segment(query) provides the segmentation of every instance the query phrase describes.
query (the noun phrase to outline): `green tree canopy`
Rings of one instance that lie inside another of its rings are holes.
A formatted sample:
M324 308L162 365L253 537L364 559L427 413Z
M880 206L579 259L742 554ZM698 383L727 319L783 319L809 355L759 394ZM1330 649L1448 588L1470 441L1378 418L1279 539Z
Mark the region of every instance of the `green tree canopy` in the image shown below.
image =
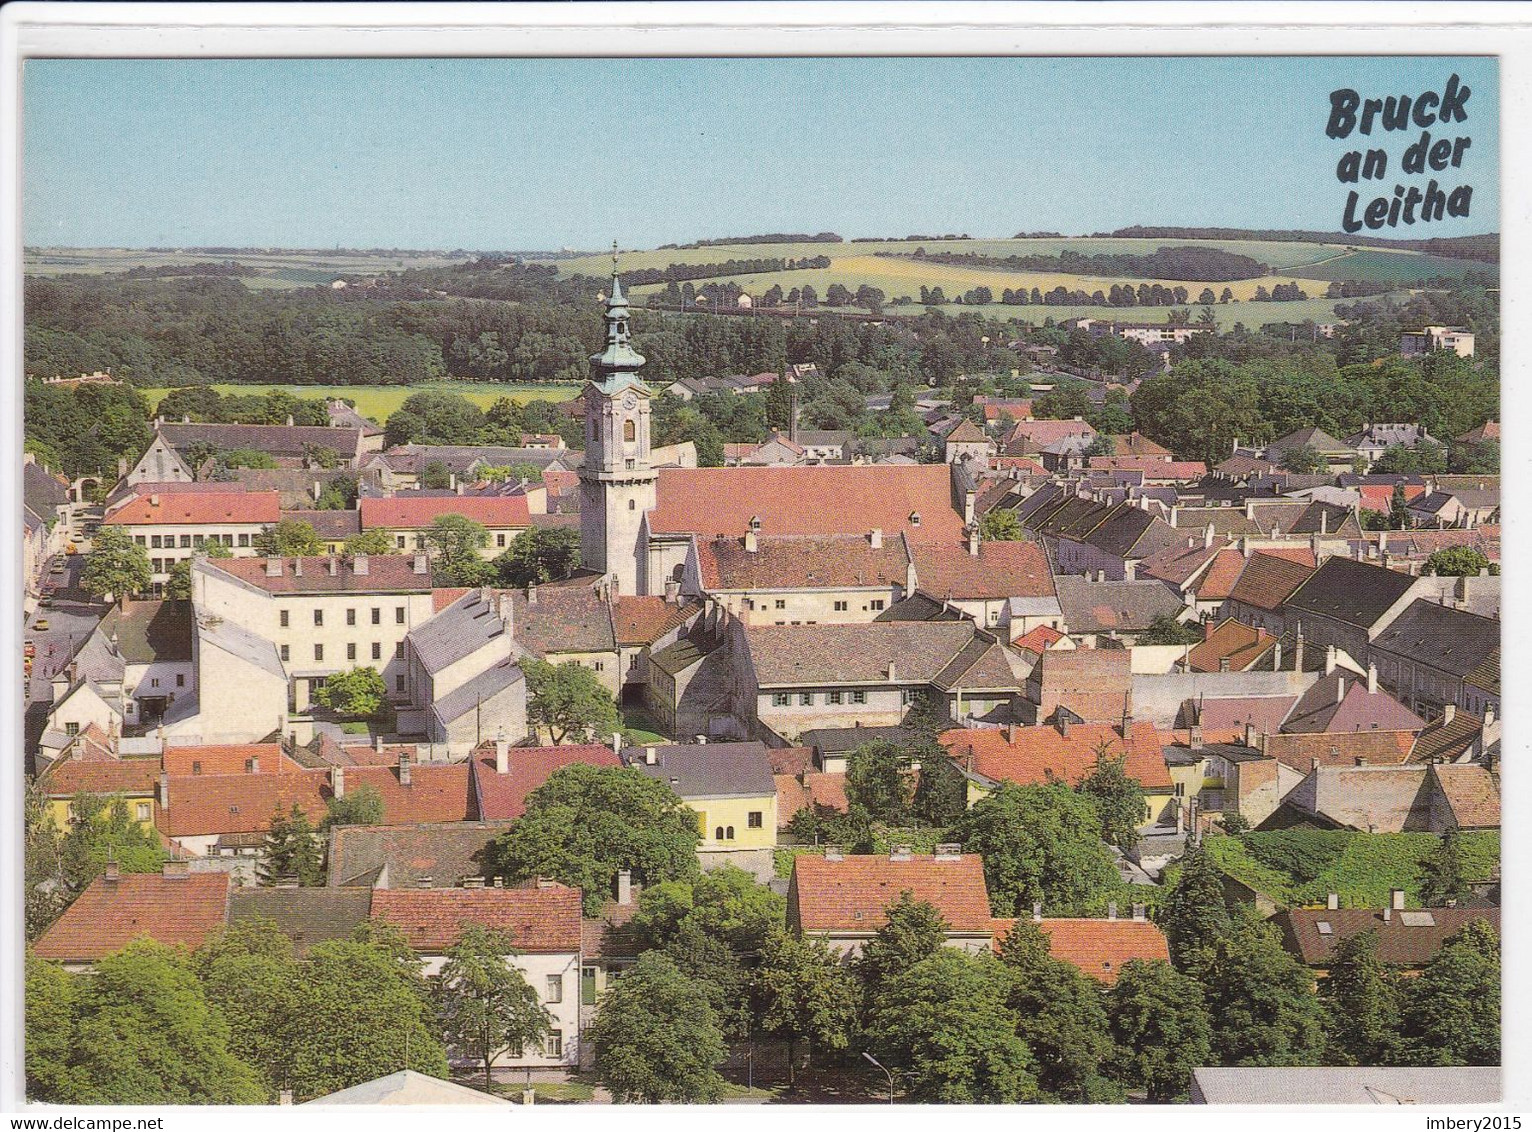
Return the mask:
M1427 965L1420 977L1407 983L1404 1018L1410 1063L1437 1065L1501 1065L1501 965L1499 936L1486 920L1473 920L1448 942Z
M1368 930L1341 939L1336 944L1327 975L1319 982L1319 994L1324 1010L1326 1064L1377 1066L1397 1064L1400 1041L1401 988L1397 974L1378 960L1376 931Z
M1145 795L1141 784L1126 773L1126 753L1113 754L1113 743L1104 739L1095 749L1096 759L1089 771L1079 782L1079 790L1094 800L1100 818L1102 839L1126 851L1133 849L1138 843L1138 827L1143 824L1146 810Z
M493 573L492 567L478 552L489 544L489 533L483 524L459 514L449 513L437 516L425 532L425 538L434 555L433 564L435 570L449 585L466 586L480 585L489 581Z
M528 797L525 814L493 844L492 872L514 882L542 875L582 889L586 915L598 915L603 899L612 892L617 871L628 868L646 886L663 884L667 880L697 878L699 871L695 850L700 837L696 817L667 786L636 769L573 764L557 771Z
M914 900L911 892L905 891L885 909L885 922L863 946L856 962L856 971L864 987L873 992L895 974L933 955L943 946L949 926L938 910L928 902Z
M751 873L728 864L695 877L662 881L645 887L629 929L641 947L662 947L688 927L696 927L742 955L759 951L772 933L781 929L786 915L786 899L756 881Z
M1324 1050L1323 1012L1315 994L1313 974L1284 949L1265 925L1247 925L1206 947L1192 960L1193 972L1202 982L1212 1024L1213 1048L1219 1064L1270 1066L1313 1065L1321 1062Z
M380 528L374 528L346 538L343 544L342 550L347 556L366 555L385 555L398 553L394 538L388 531Z
M1137 637L1138 644L1149 645L1182 645L1199 643L1204 639L1202 633L1194 627L1183 623L1169 614L1160 614L1153 619L1147 629Z
M253 542L256 553L263 556L316 556L324 553L324 544L311 524L302 520L284 519L257 535Z
M501 586L524 587L568 578L581 566L579 530L551 528L529 528L515 537L508 548L493 561Z
M1482 552L1472 547L1459 546L1439 549L1429 555L1423 568L1423 574L1446 576L1475 576L1485 571L1497 576L1500 572L1499 564L1493 562Z
M506 960L518 953L509 934L469 923L449 950L439 976L440 1016L448 1044L473 1054L482 1064L486 1089L490 1088L492 1061L503 1052L521 1050L527 1045L547 1039L553 1020L520 970Z
M256 871L262 885L275 885L284 878L295 877L301 886L318 886L324 881L324 863L318 837L308 817L295 801L286 814L279 808L273 813Z
M985 541L1015 541L1024 539L1026 534L1015 512L1010 510L995 508L986 513L980 520L980 538Z
M70 1063L74 1046L78 991L76 980L58 964L38 958L29 948L25 956L24 1013L25 1041L25 1096L29 1101L58 1104L70 1103L85 1092Z
M789 1087L796 1083L797 1045L806 1043L813 1047L833 1052L846 1049L855 1025L858 993L854 980L838 956L823 940L791 934L778 928L766 938L754 980L762 1007L762 1028L788 1044Z
M229 1022L231 1051L258 1073L267 1103L274 1103L293 1075L292 1053L297 1031L303 1024L303 1005L298 993L302 978L301 966L294 954L291 940L270 920L254 919L216 930L194 953L193 966L201 980L208 1002Z
M1017 1020L1017 1031L1031 1053L1038 1084L1045 1100L1064 1103L1089 1101L1103 1066L1112 1049L1100 987L1072 964L1052 957L1047 937L1031 919L1019 918L1001 944L1000 959L1012 978L1006 1001Z
M1087 911L1101 896L1121 882L1101 835L1101 822L1093 800L1060 782L1022 786L1007 782L958 817L950 833L968 852L982 855L992 910L997 917L1030 913L1032 903L1041 901L1054 915Z
M1162 903L1158 923L1166 935L1172 960L1179 969L1185 970L1194 952L1231 932L1234 924L1225 899L1221 873L1201 844L1188 845L1176 882Z
M521 663L528 687L528 720L534 729L545 729L553 743L598 741L619 730L622 724L614 699L591 670L573 661L557 665L525 658Z
M342 797L327 799L327 813L320 825L320 834L326 834L339 826L367 826L383 824L385 816L384 798L371 784L364 783L354 788L348 789Z
M1461 861L1461 836L1456 829L1447 831L1430 856L1422 863L1420 887L1420 901L1426 907L1441 907L1466 900L1472 893Z
M910 967L894 972L885 984L872 988L872 1009L864 1036L879 1060L896 1073L909 1099L930 1103L1020 1103L1038 1098L1027 1047L1017 1035L1015 1018L1005 1003L1013 982L1000 963L987 954L973 956L945 947Z
M726 1050L716 1015L703 989L686 977L670 958L657 950L644 955L604 993L585 1039L595 1045L595 1073L619 1103L708 1103L720 1099L724 1082L717 1068L725 1060Z
M122 599L146 591L151 584L152 572L146 549L138 545L124 529L113 526L103 526L92 536L92 545L81 573L81 585L89 593L98 597Z
M382 676L375 667L367 666L329 674L315 691L314 698L321 705L343 715L375 718L382 709L387 690Z
M906 826L911 815L914 789L914 777L910 771L910 758L898 744L885 740L873 740L853 749L848 758L845 788L848 802L866 810L872 818L894 826Z
M1115 1051L1110 1062L1110 1072L1126 1086L1145 1088L1151 1103L1168 1103L1187 1092L1193 1068L1209 1064L1212 1052L1210 1024L1200 984L1163 962L1134 959L1124 963L1114 984L1105 992L1109 1031Z

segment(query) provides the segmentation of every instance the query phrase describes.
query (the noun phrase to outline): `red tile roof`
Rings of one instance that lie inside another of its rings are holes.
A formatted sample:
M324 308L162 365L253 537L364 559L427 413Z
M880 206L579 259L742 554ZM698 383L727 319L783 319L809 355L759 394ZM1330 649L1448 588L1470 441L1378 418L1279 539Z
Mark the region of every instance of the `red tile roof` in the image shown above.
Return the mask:
M1222 601L1227 599L1245 568L1246 562L1244 556L1236 549L1223 549L1216 554L1213 561L1196 584L1194 592L1198 601Z
M279 492L223 492L138 495L102 521L109 525L203 525L245 523L256 524L274 524L282 519Z
M1055 443L1067 437L1076 436L1090 438L1096 436L1096 430L1086 422L1079 420L1042 419L1017 421L1007 438L1008 444L1021 437L1039 448Z
M437 587L432 589L433 607L433 613L438 613L460 599L469 592L470 587Z
M597 744L526 748L516 747L509 749L508 772L504 775L497 773L493 744L487 750L481 746L472 763L479 816L485 820L517 819L525 813L527 795L544 784L557 769L577 763L598 766L621 767L621 759L608 747Z
M182 746L167 746L162 754L163 770L172 776L244 774L249 759L256 757L261 773L269 774L301 772L304 768L285 755L280 744L274 743ZM194 773L193 764L199 765Z
M52 764L39 779L39 783L49 796L60 797L79 793L140 795L153 794L157 783L160 766L156 760L148 758L135 758L119 760L79 759L71 756Z
M652 533L732 537L745 533L753 516L761 519L761 533L768 535L862 534L877 527L888 541L907 531L913 541L955 543L961 535L964 519L952 506L951 471L944 465L820 466L663 469L658 472L657 505L647 518ZM919 514L920 525L915 527L910 515Z
M1328 767L1400 765L1408 761L1417 732L1407 731L1375 731L1285 734L1272 734L1264 737L1264 754L1304 774L1308 774L1317 759L1319 765Z
M1275 610L1305 582L1313 575L1314 569L1290 561L1285 558L1262 551L1253 554L1230 593L1230 599L1261 609Z
M1198 480L1207 474L1206 465L1200 461L1169 461L1151 456L1091 456L1089 466L1092 470L1135 471L1141 472L1149 479Z
M197 948L210 931L224 922L230 877L223 873L199 873L171 877L157 874L124 874L114 882L98 876L34 945L41 958L77 963L94 962L122 948L134 939L145 935L163 944Z
M516 949L531 953L578 952L581 946L581 891L558 884L546 887L450 889L376 890L372 896L371 917L398 927L414 951L438 955L453 946L465 926L478 925L509 934Z
M919 588L933 598L957 600L1000 599L1012 597L1056 597L1055 583L1046 554L1040 544L1024 540L991 540L980 542L978 556L970 554L966 546L954 545L918 544L912 548Z
M930 856L913 856L908 861L895 861L883 855L847 855L835 861L809 853L795 857L789 892L789 922L806 932L873 933L885 923L885 909L908 890L915 900L934 905L954 932L988 933L991 916L981 857L972 854L941 862Z
M1126 753L1126 773L1148 789L1168 789L1172 783L1161 752L1170 738L1148 722L1133 722L1125 744L1120 726L1104 724L1074 724L1065 733L1053 726L1016 727L1011 729L997 728L953 729L940 737L957 764L989 779L1024 784L1043 784L1051 777L1073 784L1086 775L1097 760L1096 748L1106 742L1113 757Z
M884 588L906 583L908 558L903 540L895 537L874 547L866 534L831 536L760 536L753 551L747 548L742 537L697 540L698 565L703 587L710 593L718 590Z
M1169 962L1168 945L1164 933L1152 922L1127 919L1044 918L1037 925L1047 937L1052 957L1071 963L1087 975L1108 984L1115 982L1124 963L1134 960ZM994 945L996 951L1017 922L1011 917L994 919Z
M1046 625L1040 625L1012 641L1013 647L1040 653L1045 649L1063 639L1065 634Z
M416 555L412 554L367 555L367 574L357 574L354 559L327 556L284 557L280 559L281 573L268 575L268 558L241 558L206 560L205 567L221 571L269 593L338 593L385 594L428 591L431 587L431 576L428 565L424 573L414 573ZM336 573L329 573L332 563Z
M1461 829L1478 829L1501 828L1501 806L1498 774L1478 764L1436 764L1431 769L1442 795L1450 808L1454 823Z
M612 612L613 629L619 646L638 646L651 644L667 633L678 628L691 616L700 611L700 604L694 601L670 602L659 596L619 596Z
M1377 956L1382 963L1410 968L1421 968L1433 958L1447 940L1475 920L1483 920L1500 932L1500 908L1455 908L1391 911L1385 920L1382 909L1295 909L1277 914L1272 921L1282 933L1284 946L1308 966L1327 966L1339 941L1368 930L1377 932ZM1326 924L1330 930L1321 932L1320 923Z
M1223 670L1223 661L1228 660L1228 671L1243 672L1263 656L1277 643L1277 639L1261 629L1252 628L1232 619L1227 619L1207 633L1205 640L1190 649L1187 656L1190 672L1217 672Z
M368 498L358 501L362 529L414 530L428 528L438 516L446 514L461 515L492 528L525 528L531 524L526 496L457 496L453 497L414 497Z

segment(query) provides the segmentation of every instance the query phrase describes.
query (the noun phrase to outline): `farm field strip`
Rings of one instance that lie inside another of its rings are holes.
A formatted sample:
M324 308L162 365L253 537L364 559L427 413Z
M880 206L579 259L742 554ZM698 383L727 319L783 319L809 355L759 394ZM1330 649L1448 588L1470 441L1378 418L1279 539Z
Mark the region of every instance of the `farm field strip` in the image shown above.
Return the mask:
M503 396L522 403L534 400L568 400L580 391L572 385L535 386L491 383L449 382L433 382L407 386L244 384L220 383L211 387L223 395L251 395L280 390L301 398L324 399L339 397L354 400L360 414L381 424L411 395L418 392L458 392L484 410ZM154 408L170 390L166 387L142 387L141 391Z

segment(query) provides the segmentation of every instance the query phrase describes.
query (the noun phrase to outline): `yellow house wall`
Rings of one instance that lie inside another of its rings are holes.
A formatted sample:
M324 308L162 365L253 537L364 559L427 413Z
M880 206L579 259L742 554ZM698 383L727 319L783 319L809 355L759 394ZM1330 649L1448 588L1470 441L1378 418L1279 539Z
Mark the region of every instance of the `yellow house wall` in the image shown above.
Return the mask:
M71 810L73 796L65 797L61 796L48 799L47 810L52 815L59 830L67 830L73 827L74 823ZM135 822L147 832L153 832L155 828L153 817L154 808L152 795L125 795L124 799L130 816L135 815L140 804L149 804L148 817Z
M776 797L774 793L768 796L728 798L685 799L686 804L698 814L699 829L703 837L699 850L772 848L776 846L777 816ZM719 826L734 828L734 838L719 840L715 835ZM750 812L762 813L761 828L750 829L748 818Z

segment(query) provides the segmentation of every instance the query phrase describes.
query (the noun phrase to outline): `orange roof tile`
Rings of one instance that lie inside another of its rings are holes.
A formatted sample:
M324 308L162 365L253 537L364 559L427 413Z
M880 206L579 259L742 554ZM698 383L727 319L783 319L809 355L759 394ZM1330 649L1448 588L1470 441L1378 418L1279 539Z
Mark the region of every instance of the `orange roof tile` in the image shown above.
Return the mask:
M492 528L524 528L530 526L530 516L526 496L490 496L418 497L367 498L360 500L358 507L362 529L413 530L428 528L438 516L446 514L461 515Z
M125 874L113 882L104 876L96 877L37 942L34 949L41 958L77 963L94 962L118 950L142 935L162 943L197 948L210 931L224 922L230 877L223 873L203 873L172 876L153 874Z
M931 856L914 856L903 862L880 855L847 855L836 861L810 854L796 856L789 891L789 921L805 932L872 933L885 924L885 910L907 890L915 900L930 903L940 912L952 931L988 933L991 916L981 857L969 854L950 860L937 860Z
M1223 661L1228 660L1228 671L1242 672L1267 652L1276 642L1276 638L1261 629L1252 628L1232 619L1227 619L1207 633L1205 640L1190 649L1187 658L1190 670L1197 672L1215 672L1223 670Z
M700 604L694 601L670 602L659 596L619 596L613 611L613 625L617 642L621 646L639 646L649 644L682 625L688 617L700 610Z
M621 767L623 761L607 746L596 744L524 748L515 746L508 753L508 772L502 775L497 772L494 750L491 743L487 750L482 746L476 754L472 764L479 817L485 820L519 819L525 812L527 796L545 783L556 770L577 763L598 766Z
M137 496L102 521L108 525L141 525L230 524L238 523L273 524L281 520L280 497L277 491L254 492L167 493Z
M1200 601L1220 601L1228 599L1246 564L1244 556L1238 550L1225 549L1219 551L1195 587L1196 598Z
M1065 635L1061 632L1047 625L1040 625L1012 641L1013 647L1040 653L1045 649L1063 639Z
M1120 726L1104 724L1074 724L1065 733L1053 726L954 729L942 734L941 740L955 761L988 779L1026 784L1042 784L1053 778L1073 784L1086 775L1097 760L1096 748L1106 742L1112 757L1126 753L1126 773L1147 789L1170 788L1171 781L1162 753L1169 738L1149 722L1133 722L1125 745Z
M72 796L78 793L144 795L153 794L158 780L159 763L151 758L135 758L119 760L81 759L69 757L52 764L39 779L39 783L50 797Z
M545 887L450 889L376 890L372 896L371 917L398 927L414 951L438 955L452 946L466 926L477 925L510 934L515 948L528 953L579 952L581 945L581 891L559 884Z
M1285 557L1263 551L1252 554L1230 594L1231 599L1260 609L1273 610L1277 608L1314 574L1313 568L1290 561Z
M1037 925L1048 938L1051 956L1069 962L1087 975L1108 984L1114 983L1123 965L1130 960L1169 961L1167 940L1162 931L1153 922L1124 919L1044 918ZM994 920L994 944L996 951L1017 922L1014 918L998 918Z
M244 774L251 758L258 759L259 772L268 774L301 772L304 768L284 754L281 745L276 743L176 746L166 747L162 755L163 770L172 776Z
M957 600L997 599L1013 597L1056 597L1055 583L1046 554L1040 544L1025 540L988 540L980 543L978 556L969 553L966 545L917 544L912 549L920 589L932 597Z

